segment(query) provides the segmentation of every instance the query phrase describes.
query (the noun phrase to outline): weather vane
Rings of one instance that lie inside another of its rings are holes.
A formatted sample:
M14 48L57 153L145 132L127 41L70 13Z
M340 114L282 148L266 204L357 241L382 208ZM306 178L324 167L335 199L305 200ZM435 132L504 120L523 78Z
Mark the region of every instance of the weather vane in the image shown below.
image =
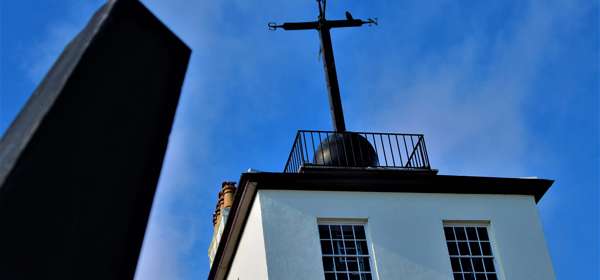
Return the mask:
M353 27L359 27L364 24L373 25L377 25L377 19L370 18L366 20L354 19L350 12L346 11L346 20L326 20L326 0L317 0L319 11L318 21L302 22L292 22L279 25L275 23L268 23L269 30L276 30L280 28L287 30L316 30L320 33L321 51L329 97L330 110L335 131L342 132L346 131L342 105L341 102L340 93L336 71L333 51L330 33L330 29L334 28Z

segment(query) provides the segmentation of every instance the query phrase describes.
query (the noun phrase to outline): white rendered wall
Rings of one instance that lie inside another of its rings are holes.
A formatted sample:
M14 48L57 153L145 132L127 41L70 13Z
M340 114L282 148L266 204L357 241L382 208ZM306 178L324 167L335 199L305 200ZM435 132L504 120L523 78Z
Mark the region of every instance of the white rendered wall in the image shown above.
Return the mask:
M247 250L251 250L251 265L259 264L260 273L250 279L267 279L263 270L265 264L258 261L265 255L265 250L259 247L264 241L256 236L261 230L260 226L251 224L259 222L255 206L260 203L267 258L268 279L304 280L309 279L324 279L317 225L317 218L334 218L367 219L367 237L370 242L370 251L376 270L374 279L385 280L408 279L412 280L429 279L452 279L451 270L443 229L443 221L490 221L489 233L494 245L500 280L538 280L555 279L537 211L533 197L514 195L475 195L441 194L298 191L261 190L253 208L247 229L252 229L251 239L243 240L238 252L244 261L249 258ZM241 271L242 267L236 266L231 271ZM248 267L249 271L256 271L257 268Z
M266 256L265 251L263 229L261 221L261 209L259 199L260 194L257 194L249 215L245 228L240 240L239 246L230 269L227 279L236 280L251 280L268 279L267 275Z

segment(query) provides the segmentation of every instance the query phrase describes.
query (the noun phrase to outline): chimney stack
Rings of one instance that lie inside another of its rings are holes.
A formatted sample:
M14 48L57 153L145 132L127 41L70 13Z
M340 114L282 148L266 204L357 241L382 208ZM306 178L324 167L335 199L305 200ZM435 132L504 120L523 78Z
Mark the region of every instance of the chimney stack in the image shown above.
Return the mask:
M215 210L213 214L212 219L214 229L213 236L209 250L209 255L211 266L215 254L218 247L223 230L228 217L229 211L233 204L236 189L235 182L226 181L222 183L221 190L218 195L218 199L216 205Z

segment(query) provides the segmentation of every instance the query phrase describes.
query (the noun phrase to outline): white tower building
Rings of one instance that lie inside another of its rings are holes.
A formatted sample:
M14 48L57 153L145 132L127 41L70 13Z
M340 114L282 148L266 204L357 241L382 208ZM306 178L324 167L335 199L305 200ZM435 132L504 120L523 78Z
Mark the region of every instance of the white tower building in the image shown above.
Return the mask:
M329 139L354 133L331 133L300 131L284 173L242 173L230 207L220 207L229 215L216 227L211 254L212 265L209 279L285 279L289 280L356 279L471 279L536 280L555 279L536 205L552 184L552 180L438 175L436 170L430 169L423 136L371 133L359 134L370 142L377 157L376 164L368 167L344 166L343 161L356 163L355 158L335 155L335 145L327 151L318 148L313 152L311 139ZM351 141L330 142L324 141L313 145L324 148L324 144L349 145ZM232 183L226 183L223 193L230 192ZM341 137L346 140L357 138Z
M377 24L377 19L357 20L348 11L344 20L327 20L325 14L326 0L318 0L319 15L316 21L269 24L270 29L299 30L318 30L320 39L334 132L299 130L283 173L243 173L236 191L232 183L224 183L214 217L215 232L209 251L211 266L209 280L398 280L438 280L445 279L468 280L546 280L555 278L544 238L536 204L552 184L552 180L437 175L437 170L431 169L423 135L387 133L362 133L346 131L330 35L330 29Z

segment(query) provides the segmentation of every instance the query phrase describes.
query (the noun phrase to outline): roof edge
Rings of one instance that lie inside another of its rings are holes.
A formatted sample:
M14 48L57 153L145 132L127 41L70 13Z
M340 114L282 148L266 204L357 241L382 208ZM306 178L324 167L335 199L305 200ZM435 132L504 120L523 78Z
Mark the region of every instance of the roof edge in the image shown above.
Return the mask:
M447 175L436 175L432 173L390 172L371 171L359 172L341 172L333 170L329 172L303 173L276 173L270 172L242 173L238 184L239 188L235 195L234 202L222 236L223 240L220 243L208 277L209 280L221 280L226 278L234 258L234 254L237 248L246 224L250 209L254 201L257 191L261 189L268 190L330 191L371 192L437 193L471 194L526 195L533 196L537 204L555 181L549 179L490 177Z

